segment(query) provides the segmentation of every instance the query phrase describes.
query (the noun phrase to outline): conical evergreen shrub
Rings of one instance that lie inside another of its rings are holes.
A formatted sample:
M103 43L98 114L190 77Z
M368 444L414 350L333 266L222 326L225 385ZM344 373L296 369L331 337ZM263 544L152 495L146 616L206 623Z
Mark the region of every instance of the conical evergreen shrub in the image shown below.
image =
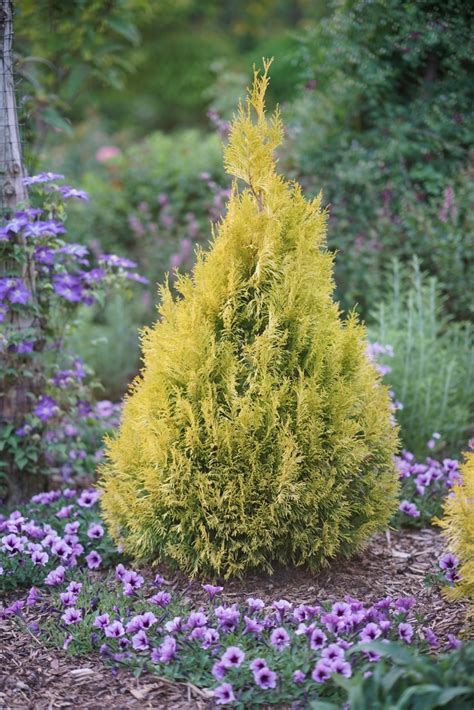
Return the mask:
M451 495L446 498L444 508L444 518L438 522L443 529L443 533L447 541L449 550L455 554L460 560L459 575L461 580L448 590L448 596L454 599L465 598L471 601L471 608L470 617L472 630L474 631L474 452L469 452L461 469L462 481L455 485Z
M267 121L264 102L268 65L263 76L255 74L253 90L233 121L225 157L226 170L236 178L226 217L219 226L208 252L200 252L192 275L178 277L176 300L165 285L157 324L143 333L144 368L126 397L120 432L108 444L108 461L102 469L103 511L112 533L134 557L172 562L190 575L232 576L251 568L270 570L275 563L319 567L338 554L348 554L360 548L372 533L386 524L396 506L398 478L392 461L397 445L388 395L366 353L365 331L353 314L344 322L333 299L333 257L325 248L326 213L320 209L320 198L306 202L299 186L278 176L273 152L283 137L278 111Z

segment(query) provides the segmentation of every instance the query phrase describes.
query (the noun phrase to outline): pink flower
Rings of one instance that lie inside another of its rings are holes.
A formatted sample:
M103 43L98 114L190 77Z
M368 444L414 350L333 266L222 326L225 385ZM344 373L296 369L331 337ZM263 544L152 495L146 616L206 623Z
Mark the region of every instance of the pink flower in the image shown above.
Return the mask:
M101 163L104 163L108 161L121 155L121 150L117 146L109 145L105 145L97 149L96 154L96 160Z

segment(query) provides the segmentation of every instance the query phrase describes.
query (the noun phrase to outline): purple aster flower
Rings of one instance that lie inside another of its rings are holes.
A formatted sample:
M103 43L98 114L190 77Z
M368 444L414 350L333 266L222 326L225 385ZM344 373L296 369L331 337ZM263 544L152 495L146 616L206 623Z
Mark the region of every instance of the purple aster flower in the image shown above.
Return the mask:
M398 626L398 634L400 639L408 644L410 644L412 640L413 634L413 628L411 624L407 623L400 623Z
M274 689L277 683L278 677L276 673L267 667L264 667L254 672L254 678L255 682L260 688L265 689Z
M82 507L86 507L90 508L99 500L100 494L98 490L94 489L88 489L83 491L77 500L77 504Z
M99 257L99 262L111 266L118 267L126 269L135 268L137 267L137 263L129 259L112 254L104 254Z
M359 639L360 637L361 642L369 642L374 640L381 636L381 630L377 624L373 623L368 623L362 630L359 634Z
M64 198L68 199L69 198L76 198L85 201L89 201L89 197L88 193L82 190L74 188L70 186L64 185L66 186L59 186L58 191L62 194Z
M49 572L49 573L44 580L45 585L53 586L61 584L64 582L65 570L64 566L58 566L57 568Z
M270 638L270 642L277 650L281 652L290 645L290 637L286 630L282 627L278 627L271 632Z
M65 612L61 617L67 625L71 625L79 623L82 619L82 613L79 609L72 607L68 607Z
M400 511L411 517L420 517L420 512L417 508L415 504L405 500L400 503L399 508Z
M149 646L148 638L146 633L144 629L140 629L132 638L132 645L135 650L142 651L147 650Z
M444 555L439 559L439 568L446 570L454 569L458 567L461 561L452 553L448 553Z
M160 591L148 598L148 602L162 607L164 608L170 604L171 600L171 594L165 591L161 590Z
M224 683L214 689L214 697L216 704L222 705L231 703L235 701L235 694L234 696L232 685L228 683Z
M85 558L89 569L97 569L100 565L102 561L102 559L98 552L94 550L92 550Z
M52 398L43 394L39 399L37 404L33 411L34 414L42 421L46 421L52 417L59 413L59 408L57 402Z
M227 669L235 667L239 667L245 659L245 654L239 647L235 646L229 646L226 650L222 656L221 661L222 665Z
M323 648L327 640L326 635L321 629L317 628L311 633L310 640L310 645L311 649L316 650Z
M22 178L23 184L28 186L34 184L50 182L64 179L64 175L56 173L50 172L43 172L36 175Z
M125 634L125 630L123 625L120 621L116 620L108 625L104 629L106 637L113 638L119 638Z
M168 663L172 661L176 656L177 644L175 638L172 636L166 636L163 642L158 649L159 657L159 662L164 663Z
M314 667L311 675L313 680L318 683L323 683L330 679L332 671L331 667L328 662L323 660L319 660Z
M65 592L60 593L60 599L63 605L66 606L74 606L77 600L77 596L71 592L67 591Z
M98 628L104 630L110 623L110 619L108 614L106 613L102 613L104 614L99 614L95 619L93 623L93 628Z
M223 591L223 587L221 586L216 586L209 584L203 584L202 587L208 594L210 599L212 600L216 595Z
M101 524L96 523L92 523L89 527L87 532L87 536L91 539L99 539L103 537L104 533L104 529Z

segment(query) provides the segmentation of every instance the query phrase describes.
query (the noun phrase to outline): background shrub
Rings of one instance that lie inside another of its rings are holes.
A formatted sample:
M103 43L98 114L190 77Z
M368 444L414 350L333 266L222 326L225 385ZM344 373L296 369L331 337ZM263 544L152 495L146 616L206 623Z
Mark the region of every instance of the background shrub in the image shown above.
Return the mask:
M467 299L462 286L473 280L472 217L472 186L466 190L465 174L474 142L473 119L474 96L472 32L473 8L461 0L442 2L419 2L350 0L334 4L334 12L303 36L300 62L303 69L303 92L292 105L291 138L287 161L304 186L316 193L322 188L331 207L330 247L340 250L344 256L336 265L336 279L343 304L349 308L356 302L365 316L384 285L382 266L392 254L406 259L417 253L424 268L437 275L452 312L464 319L473 313L472 297ZM442 206L452 200L465 202L455 218ZM454 187L454 199L446 194L459 180L463 187Z
M241 192L235 189L210 251L200 256L191 277L181 277L177 282L178 300L164 287L160 321L143 337L144 369L129 393L118 437L108 443L109 459L102 472L102 508L113 535L135 556L166 558L192 574L235 575L257 566L269 570L274 562L319 566L338 553L347 554L361 547L372 532L385 524L396 506L397 474L392 460L397 444L388 395L366 353L365 332L353 316L344 323L332 298L332 257L325 249L325 216L318 201L306 203L297 185L288 184L275 173L273 151L283 136L278 114L267 123L263 109L267 76L255 83L252 99L233 124L226 154L226 170L247 185ZM257 117L252 124L251 106Z
M384 300L372 315L374 325L370 327L371 338L393 348L393 356L381 355L380 360L389 368L384 378L394 392L396 399L404 405L395 414L400 425L403 446L420 457L426 453L426 445L435 431L441 435L441 443L439 447L452 454L457 452L465 442L473 426L474 376L473 328L470 324L453 322L443 311L443 301L437 281L422 274L416 259L409 269L403 269L398 262L394 262L390 289Z

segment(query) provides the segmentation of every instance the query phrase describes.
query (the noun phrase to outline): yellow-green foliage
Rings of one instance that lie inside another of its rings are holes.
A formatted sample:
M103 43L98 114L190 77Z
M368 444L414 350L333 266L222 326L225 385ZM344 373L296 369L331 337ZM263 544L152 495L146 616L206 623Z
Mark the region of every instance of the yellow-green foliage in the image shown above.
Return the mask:
M472 602L474 611L474 451L467 455L465 463L461 468L462 482L453 487L453 495L446 498L444 509L445 515L439 523L443 529L447 542L449 550L459 558L461 562L459 570L461 580L446 592L453 598L467 598Z
M274 563L318 567L337 554L348 554L360 548L372 533L386 524L396 506L397 477L392 460L397 444L387 392L366 355L365 331L353 314L344 323L333 299L333 258L325 246L326 217L319 200L305 201L299 186L278 176L273 152L283 137L279 113L267 121L264 104L268 65L263 76L255 75L253 90L234 120L225 157L226 170L236 178L226 217L219 226L208 252L199 254L192 276L179 276L177 299L163 286L159 322L143 333L144 368L126 398L120 432L108 445L108 462L102 470L103 511L112 533L134 557L170 561L191 575L230 576L254 567L270 570Z

